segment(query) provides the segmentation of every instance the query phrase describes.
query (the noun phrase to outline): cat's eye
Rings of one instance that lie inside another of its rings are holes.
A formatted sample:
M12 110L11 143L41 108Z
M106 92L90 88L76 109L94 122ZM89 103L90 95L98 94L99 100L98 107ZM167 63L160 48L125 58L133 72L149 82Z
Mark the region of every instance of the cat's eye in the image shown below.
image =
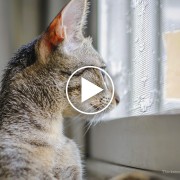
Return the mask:
M102 68L100 69L106 70L107 66L106 65L104 65L100 67Z

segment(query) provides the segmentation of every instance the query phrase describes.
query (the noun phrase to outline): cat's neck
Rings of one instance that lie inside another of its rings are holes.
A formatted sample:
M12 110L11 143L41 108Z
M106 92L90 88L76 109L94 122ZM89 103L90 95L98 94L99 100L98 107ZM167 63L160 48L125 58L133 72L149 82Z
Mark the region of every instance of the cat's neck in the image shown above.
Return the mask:
M65 106L64 100L62 94L63 88L56 87L54 81L54 77L48 69L41 69L41 66L36 66L36 69L32 66L25 71L27 72L17 74L15 78L11 80L9 84L4 87L1 92L0 103L0 116L1 120L0 122L0 126L3 125L3 129L9 131L8 129L11 129L12 133L16 133L20 136L20 133L27 134L39 134L38 137L39 139L44 138L43 140L54 141L54 139L63 137L63 120L62 113ZM48 78L46 77L48 73ZM57 82L60 84L62 82Z
M54 141L60 140L60 138L63 138L63 118L61 113L59 112L53 112L43 109L27 99L22 101L16 101L16 98L22 98L18 96L14 96L14 95L10 93L5 95L2 94L0 101L1 112L0 117L1 115L1 126L3 126L3 128L0 127L0 129L2 129L16 136L23 137L23 139L27 139L31 138L31 141L44 142L50 143L54 144ZM30 136L36 133L36 137Z

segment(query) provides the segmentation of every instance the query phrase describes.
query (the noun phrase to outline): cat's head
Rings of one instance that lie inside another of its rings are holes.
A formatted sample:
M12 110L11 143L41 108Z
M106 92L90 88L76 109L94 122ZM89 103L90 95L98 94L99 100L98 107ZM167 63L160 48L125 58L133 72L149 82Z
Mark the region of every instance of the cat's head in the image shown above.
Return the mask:
M106 66L102 58L99 54L93 47L91 38L85 38L83 34L84 29L86 24L88 9L88 0L71 0L55 18L49 26L47 30L42 35L37 45L38 55L39 61L46 64L47 63L54 64L58 69L60 74L57 74L57 76L64 76L64 81L66 84L68 78L73 72L82 67L87 66L95 66L103 69L107 67ZM99 111L105 107L111 99L112 93L112 86L110 86L108 81L104 74L100 71L96 69L85 69L84 71L78 72L74 78L73 77L69 85L69 96L74 106L78 107L81 111L90 112L94 112ZM81 103L81 76L87 79L91 82L106 90L90 100L83 103ZM68 102L68 106L64 109L63 114L65 116L74 115L74 111ZM114 108L119 102L119 98L116 94L109 108L109 110ZM65 93L65 90L60 93ZM67 95L63 94L64 98ZM63 87L65 89L65 83ZM62 84L62 78L61 81Z
M27 68L24 69L19 78L19 83L23 82L21 86L25 88L33 82L35 89L38 84L38 89L32 93L41 93L43 90L42 96L45 100L44 107L49 99L51 107L53 103L59 105L64 117L71 116L77 113L70 105L66 96L66 83L73 72L82 67L87 66L95 66L104 69L106 66L102 58L99 54L93 47L91 38L85 38L83 33L86 23L88 7L88 0L71 0L55 18L44 33L37 39L34 46L35 52L35 63ZM86 111L92 112L103 109L107 104L111 98L112 93L112 89L107 79L102 72L96 69L86 69L86 70L79 72L71 81L69 88L69 95L74 105L79 107L83 111L88 112ZM80 105L81 93L81 76L87 79L91 82L105 89L105 91L96 96L89 101L87 101ZM115 95L109 107L109 110L114 108L119 102L119 99L117 95ZM21 80L24 78L24 82ZM24 87L23 84L27 84Z

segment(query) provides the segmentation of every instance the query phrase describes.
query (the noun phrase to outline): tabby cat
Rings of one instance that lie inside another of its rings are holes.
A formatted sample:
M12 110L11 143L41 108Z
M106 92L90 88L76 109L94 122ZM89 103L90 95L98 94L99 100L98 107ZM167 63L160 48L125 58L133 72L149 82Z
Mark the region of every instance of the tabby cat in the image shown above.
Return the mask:
M44 33L28 45L22 47L10 61L6 70L2 83L0 103L0 179L73 179L82 180L83 170L79 150L74 142L63 135L63 118L71 115L72 117L78 113L70 107L66 97L65 88L68 79L73 72L79 68L90 65L104 68L105 64L99 54L94 49L92 45L92 39L83 37L83 32L86 22L88 6L87 0L72 0L55 18ZM103 87L104 83L103 76L100 71L96 71L88 69L80 74L78 78L82 75L90 75L92 82L99 84ZM94 107L102 106L106 99L110 98L111 90L109 87L103 95L97 95L92 103L85 106ZM74 79L70 88L71 92L70 94L76 101L80 96L80 83ZM115 97L109 107L109 110L115 107L119 100Z
M83 37L83 31L86 23L88 7L88 0L71 0L55 18L44 33L27 45L22 47L18 51L9 63L3 78L0 96L0 180L11 179L26 180L24 179L33 180L53 180L57 179L66 180L81 180L83 177L83 169L79 151L75 143L63 135L63 118L77 115L77 113L69 104L66 97L65 88L68 79L73 72L79 68L86 66L96 66L101 68L105 68L105 64L100 56L93 48L91 39ZM91 105L87 102L86 107L93 108L106 105L106 101L110 98L111 88L107 88L105 92L97 95L95 99L91 101ZM90 77L91 81L103 87L106 82L101 72L88 69L77 76L78 80L82 74ZM75 80L70 88L71 92L70 94L76 104L76 99L80 98L80 82ZM119 98L115 96L112 102L108 109L109 110L113 109L119 102Z

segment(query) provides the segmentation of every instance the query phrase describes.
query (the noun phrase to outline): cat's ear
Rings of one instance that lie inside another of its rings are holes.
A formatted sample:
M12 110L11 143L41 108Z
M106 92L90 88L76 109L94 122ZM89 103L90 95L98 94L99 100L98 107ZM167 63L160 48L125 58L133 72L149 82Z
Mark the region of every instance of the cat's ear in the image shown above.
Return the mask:
M46 57L58 46L62 43L66 41L69 43L75 41L83 36L83 30L86 23L88 7L88 0L71 0L55 18L51 23L45 32L40 39L39 44L39 50L41 57Z
M84 28L86 24L88 8L88 0L71 0L69 4L62 10L62 21L63 25L66 29L66 34L68 39L74 38L78 36L82 35Z

